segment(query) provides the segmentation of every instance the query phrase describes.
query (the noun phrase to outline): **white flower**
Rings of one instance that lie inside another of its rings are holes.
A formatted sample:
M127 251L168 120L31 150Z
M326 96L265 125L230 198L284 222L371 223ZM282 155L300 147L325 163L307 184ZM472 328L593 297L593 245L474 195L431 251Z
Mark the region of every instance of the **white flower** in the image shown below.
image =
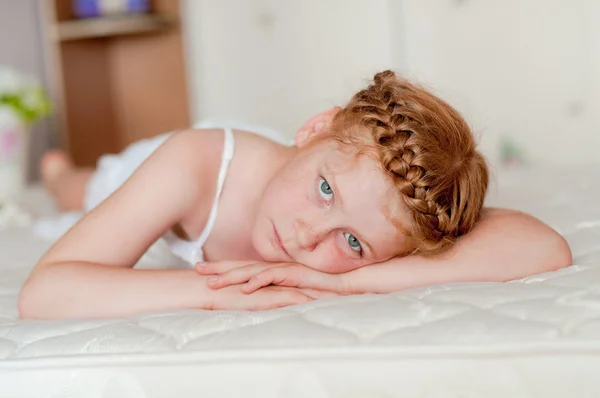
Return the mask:
M23 89L21 99L22 103L26 108L31 109L39 109L44 107L44 100L42 92L33 86L28 86Z
M0 105L0 130L12 128L21 124L17 114L16 114L12 108L5 106Z
M50 104L44 89L31 77L9 68L0 65L0 106L9 107L22 122L28 124L32 123L41 117L49 113L50 109ZM0 122L6 119L6 115L1 116Z
M5 67L0 66L0 96L17 93L22 89L26 82L22 76L12 69Z

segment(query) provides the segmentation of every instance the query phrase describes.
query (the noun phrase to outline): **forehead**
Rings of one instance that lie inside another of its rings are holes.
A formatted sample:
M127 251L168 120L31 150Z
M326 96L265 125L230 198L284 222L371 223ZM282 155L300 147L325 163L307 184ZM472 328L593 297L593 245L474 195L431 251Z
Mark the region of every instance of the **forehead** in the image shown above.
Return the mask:
M323 168L330 178L338 195L338 205L344 216L344 222L370 244L377 256L377 261L385 260L396 255L405 250L406 237L404 233L397 228L397 224L406 225L410 220L409 213L397 193L392 182L384 173L376 160L367 155L357 156L354 151L338 147L323 159ZM393 223L391 217L395 218Z

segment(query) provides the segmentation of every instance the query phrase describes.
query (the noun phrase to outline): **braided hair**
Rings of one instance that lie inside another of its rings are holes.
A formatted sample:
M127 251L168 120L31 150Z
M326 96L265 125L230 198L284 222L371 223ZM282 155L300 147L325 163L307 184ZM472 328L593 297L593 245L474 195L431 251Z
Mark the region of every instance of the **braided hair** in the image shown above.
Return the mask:
M473 228L480 216L488 184L488 170L484 158L476 149L476 143L470 128L460 114L447 103L422 88L399 77L393 71L385 71L376 74L371 84L353 96L349 103L336 114L331 125L330 134L340 142L357 147L359 153L371 153L392 181L412 217L412 225L401 227L414 243L413 254L429 255L441 252Z

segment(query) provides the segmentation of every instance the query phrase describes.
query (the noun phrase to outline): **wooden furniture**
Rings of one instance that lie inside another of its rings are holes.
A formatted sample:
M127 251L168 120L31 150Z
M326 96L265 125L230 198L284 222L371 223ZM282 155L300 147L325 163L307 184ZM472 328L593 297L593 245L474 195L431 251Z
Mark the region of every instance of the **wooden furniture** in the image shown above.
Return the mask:
M53 70L52 87L55 109L59 114L59 128L63 145L68 151L77 165L93 166L101 154L118 152L133 141L190 125L187 87L181 30L179 23L179 0L157 0L152 3L152 13L142 15L107 17L77 20L72 15L72 2L68 0L42 0L45 9L43 14L46 36L49 42L49 64Z

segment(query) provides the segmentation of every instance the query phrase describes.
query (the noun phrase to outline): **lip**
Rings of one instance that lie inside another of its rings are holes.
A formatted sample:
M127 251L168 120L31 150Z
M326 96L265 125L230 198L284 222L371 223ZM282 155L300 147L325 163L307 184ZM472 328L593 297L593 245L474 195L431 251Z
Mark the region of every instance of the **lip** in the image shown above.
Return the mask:
M288 258L291 258L290 254L288 252L285 247L277 230L273 222L273 228L275 239L276 242L279 248L285 253Z

